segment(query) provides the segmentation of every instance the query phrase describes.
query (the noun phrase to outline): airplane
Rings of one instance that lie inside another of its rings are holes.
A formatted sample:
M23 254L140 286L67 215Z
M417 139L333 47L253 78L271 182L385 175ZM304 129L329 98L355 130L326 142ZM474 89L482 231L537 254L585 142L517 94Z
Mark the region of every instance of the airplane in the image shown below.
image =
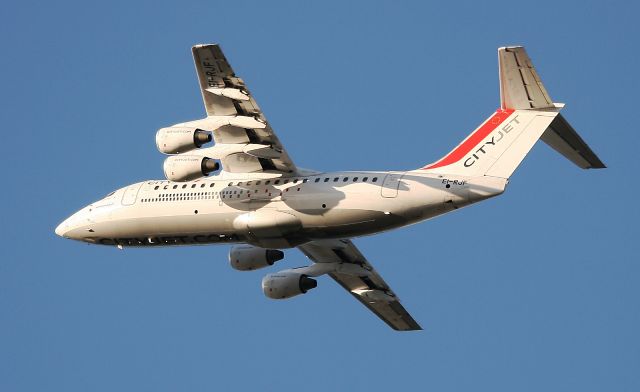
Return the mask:
M228 257L232 268L242 271L265 268L284 258L283 249L296 247L314 263L309 265L268 274L262 279L262 290L269 299L287 299L305 293L317 286L317 276L328 275L394 330L406 331L423 329L400 303L399 298L355 245L352 239L420 222L502 194L517 167L539 139L582 169L605 168L603 163L560 113L564 105L552 101L522 45L498 48L500 107L453 150L435 162L413 170L399 171L357 171L323 172L300 168L292 161L241 78L236 76L218 44L203 44L192 47L192 51L207 117L177 124L157 130L156 143L159 151L168 155L163 165L166 180L151 180L136 183L117 190L71 215L54 230L56 234L65 238L118 248L207 244L232 244Z

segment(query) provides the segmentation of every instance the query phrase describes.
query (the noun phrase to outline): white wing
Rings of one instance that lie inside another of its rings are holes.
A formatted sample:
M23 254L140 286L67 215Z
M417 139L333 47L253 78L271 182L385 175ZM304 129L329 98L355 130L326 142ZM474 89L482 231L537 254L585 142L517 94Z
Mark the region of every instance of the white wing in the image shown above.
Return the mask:
M350 240L323 240L310 242L298 247L306 256L316 263L342 263L359 265L363 269L356 269L364 272L360 274L332 273L328 274L337 282L393 329L402 331L417 330L422 329L400 303L399 299L373 267Z
M269 172L288 174L298 171L270 126L258 105L246 87L243 80L237 77L225 57L218 44L195 45L192 50L204 104L207 114L207 118L174 125L197 128L213 132L215 146L190 152L220 160L224 171L236 173Z

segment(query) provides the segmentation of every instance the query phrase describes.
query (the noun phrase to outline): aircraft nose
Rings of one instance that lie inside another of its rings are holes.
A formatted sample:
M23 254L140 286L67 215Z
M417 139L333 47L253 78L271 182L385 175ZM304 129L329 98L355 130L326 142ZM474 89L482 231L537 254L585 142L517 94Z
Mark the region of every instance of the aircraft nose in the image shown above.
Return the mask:
M59 236L72 239L77 239L78 229L89 223L88 209L90 212L90 205L80 210L68 217L55 228L55 233Z
M55 234L59 236L64 237L65 234L68 230L69 224L68 226L67 220L66 220L61 223L55 228Z

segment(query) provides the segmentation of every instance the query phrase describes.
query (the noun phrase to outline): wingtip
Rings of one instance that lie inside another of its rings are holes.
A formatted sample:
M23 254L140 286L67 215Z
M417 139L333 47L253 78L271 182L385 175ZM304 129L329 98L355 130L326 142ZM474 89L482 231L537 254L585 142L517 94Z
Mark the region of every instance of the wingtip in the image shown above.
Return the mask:
M194 49L198 49L198 48L214 46L219 46L219 44L215 43L210 43L206 44L196 44L191 47Z
M524 46L522 45L509 45L511 46L507 46L499 47L498 50L499 52L504 51L519 49L524 49Z

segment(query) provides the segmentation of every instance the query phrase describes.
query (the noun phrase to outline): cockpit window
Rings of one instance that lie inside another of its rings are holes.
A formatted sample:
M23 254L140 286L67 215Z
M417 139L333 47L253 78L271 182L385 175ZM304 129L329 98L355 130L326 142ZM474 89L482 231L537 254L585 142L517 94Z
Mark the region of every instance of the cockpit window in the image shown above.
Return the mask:
M115 194L116 191L113 191L111 192L104 197L109 197Z

